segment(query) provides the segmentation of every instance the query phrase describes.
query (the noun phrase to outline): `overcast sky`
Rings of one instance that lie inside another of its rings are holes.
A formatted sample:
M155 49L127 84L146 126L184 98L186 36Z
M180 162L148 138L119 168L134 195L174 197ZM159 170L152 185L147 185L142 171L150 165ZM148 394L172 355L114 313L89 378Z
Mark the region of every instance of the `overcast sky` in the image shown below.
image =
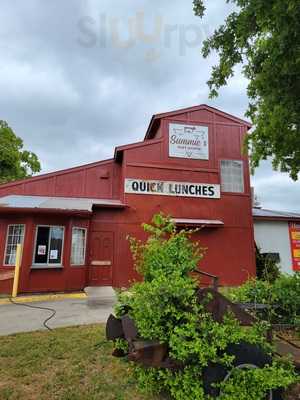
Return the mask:
M247 105L246 89L247 83L238 71L227 87L221 90L219 98L213 101L209 100L206 82L215 59L204 60L200 53L201 43L224 19L231 7L222 0L206 1L208 8L202 21L193 15L192 2L179 0L154 2L139 0L79 0L73 1L51 0L2 0L0 12L0 119L6 120L18 135L24 139L25 147L35 152L40 157L43 173L112 157L114 146L142 140L152 114L198 104L206 103L243 118ZM292 182L286 174L273 172L269 163L265 162L257 170L253 180L259 200L265 208L295 211L300 211L300 184Z

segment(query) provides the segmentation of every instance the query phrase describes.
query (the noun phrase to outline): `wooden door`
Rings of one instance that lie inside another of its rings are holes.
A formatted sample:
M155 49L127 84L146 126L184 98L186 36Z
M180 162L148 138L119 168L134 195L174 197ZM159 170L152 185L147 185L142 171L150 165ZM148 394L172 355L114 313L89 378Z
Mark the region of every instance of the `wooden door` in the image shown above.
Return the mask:
M112 286L113 254L114 243L113 232L104 232L96 231L91 233L90 252L90 265L89 284L92 286Z

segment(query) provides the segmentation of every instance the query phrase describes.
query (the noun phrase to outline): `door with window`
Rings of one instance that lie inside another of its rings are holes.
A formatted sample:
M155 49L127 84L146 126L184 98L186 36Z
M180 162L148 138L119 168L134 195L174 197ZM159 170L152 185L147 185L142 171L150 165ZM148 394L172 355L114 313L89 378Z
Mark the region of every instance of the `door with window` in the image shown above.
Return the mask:
M89 278L91 286L112 286L113 255L113 245L114 241L113 232L107 232L95 231L91 233L90 252L90 271Z

